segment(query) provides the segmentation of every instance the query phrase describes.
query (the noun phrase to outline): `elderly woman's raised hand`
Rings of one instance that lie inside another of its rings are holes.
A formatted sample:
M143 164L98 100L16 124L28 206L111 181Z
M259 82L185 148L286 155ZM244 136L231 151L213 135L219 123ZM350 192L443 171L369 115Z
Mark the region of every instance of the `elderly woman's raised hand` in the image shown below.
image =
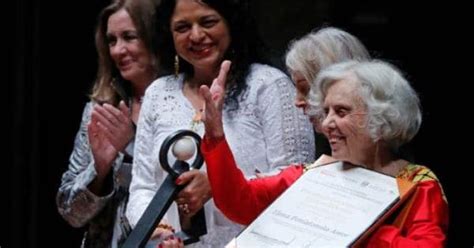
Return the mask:
M224 133L222 119L222 111L225 94L225 86L227 78L228 73L231 65L231 61L226 60L222 62L218 77L214 79L210 88L206 85L202 85L200 89L200 93L203 97L205 101L202 116L202 120L205 125L205 133L208 138L219 138L224 136Z

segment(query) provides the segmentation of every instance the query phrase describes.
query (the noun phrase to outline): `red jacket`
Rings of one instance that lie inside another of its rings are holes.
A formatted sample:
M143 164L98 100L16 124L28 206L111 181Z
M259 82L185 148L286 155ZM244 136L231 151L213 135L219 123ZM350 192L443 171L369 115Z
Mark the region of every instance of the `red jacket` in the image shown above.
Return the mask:
M229 219L238 223L248 225L267 207L302 175L304 171L302 165L291 166L281 171L278 175L250 180L246 180L243 174L236 165L231 151L225 139L215 140L204 138L201 148L207 165L207 170L212 190L213 198L216 205ZM448 223L448 207L441 188L435 176L424 166L412 166L409 171L402 172L402 177L417 182L417 187L411 207L405 220L400 228L389 223L383 225L376 229L365 245L367 247L444 247Z

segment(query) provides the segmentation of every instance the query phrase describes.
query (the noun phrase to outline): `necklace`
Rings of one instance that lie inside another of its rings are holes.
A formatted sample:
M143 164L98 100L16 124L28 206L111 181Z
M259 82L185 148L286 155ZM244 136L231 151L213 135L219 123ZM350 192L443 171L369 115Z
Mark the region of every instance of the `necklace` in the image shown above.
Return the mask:
M194 109L195 109L195 113L192 118L190 126L191 126L190 129L195 132L197 132L198 126L201 122L202 114L202 106L203 102L200 98L197 90L198 88L194 89L190 86L190 82L188 80L188 83L185 83L183 89L183 94L188 100L191 104Z
M202 111L200 108L199 111L196 111L192 119L191 124L191 130L195 132L197 132L197 127L201 122L202 115Z

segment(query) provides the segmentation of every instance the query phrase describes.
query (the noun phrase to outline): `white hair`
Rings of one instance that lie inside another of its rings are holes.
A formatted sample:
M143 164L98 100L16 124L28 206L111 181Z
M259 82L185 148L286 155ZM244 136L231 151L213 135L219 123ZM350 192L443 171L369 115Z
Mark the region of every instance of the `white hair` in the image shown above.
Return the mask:
M419 100L417 94L397 68L386 62L373 60L364 62L354 61L344 62L330 66L320 72L314 83L317 87L312 87L309 94L309 104L312 111L321 121L324 117L323 102L331 85L343 79L354 79L359 89L355 94L358 94L367 108L368 113L367 118L367 129L374 142L381 140L385 141L392 149L397 149L402 145L408 142L415 136L418 131L422 121L422 117Z
M367 50L361 42L354 36L340 29L332 27L325 27L316 32L313 31L299 39L291 42L286 55L286 65L290 72L300 72L308 82L312 83L321 69L332 64L348 60L369 60L370 56Z

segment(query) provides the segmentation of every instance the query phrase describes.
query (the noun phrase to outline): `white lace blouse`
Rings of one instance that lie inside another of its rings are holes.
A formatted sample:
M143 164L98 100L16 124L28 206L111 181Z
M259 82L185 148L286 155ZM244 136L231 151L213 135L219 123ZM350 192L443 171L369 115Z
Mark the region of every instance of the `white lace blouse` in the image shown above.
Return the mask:
M313 129L306 116L294 106L295 89L289 78L282 72L275 68L265 65L253 64L247 79L248 88L239 101L239 107L237 111L230 111L224 110L223 117L224 129L226 137L237 163L246 176L250 177L255 174L256 169L264 173L273 173L292 163L313 162L315 153ZM132 226L136 224L161 184L167 175L161 168L158 156L161 145L164 139L173 132L180 129L190 129L195 110L182 92L184 76L169 76L158 79L151 84L146 92L139 119L135 147L130 194L127 210L127 216ZM201 242L193 245L197 247L222 247L241 230L240 226L231 222L219 212L211 199L205 206L208 234L201 238ZM174 226L179 226L179 219L176 205L172 205L165 218ZM196 131L202 136L204 132L203 124L199 124Z

